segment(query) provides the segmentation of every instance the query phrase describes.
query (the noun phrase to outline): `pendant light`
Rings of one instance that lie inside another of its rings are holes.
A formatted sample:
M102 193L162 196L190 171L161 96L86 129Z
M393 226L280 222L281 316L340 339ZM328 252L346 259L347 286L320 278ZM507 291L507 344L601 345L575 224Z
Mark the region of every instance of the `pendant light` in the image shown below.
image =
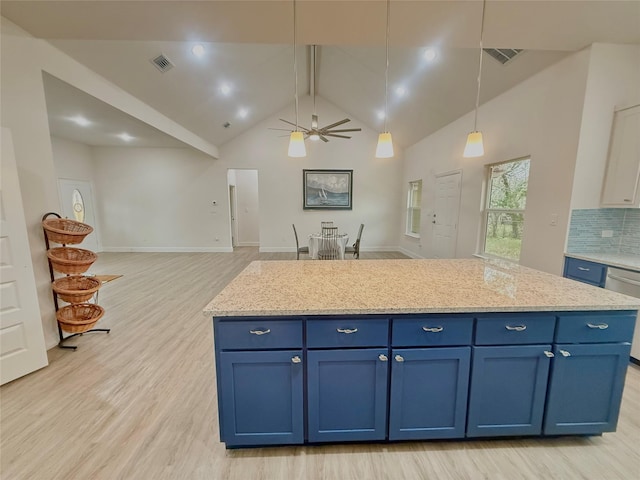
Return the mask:
M392 139L391 135L387 129L388 107L388 81L389 59L389 36L390 14L390 0L387 0L386 25L386 56L385 79L385 99L384 132L380 133L376 150L375 158L390 158L394 156Z
M294 62L295 92L295 130L291 132L288 152L288 156L296 158L302 157L306 157L306 150L304 141L303 132L298 130L298 85L297 68L296 35L297 31L296 26L296 0L293 0L294 30L293 48Z
M482 133L477 130L477 119L479 104L482 66L483 52L483 35L484 23L486 0L483 0L480 36L480 43L479 64L477 82L477 93L475 107L474 126L474 130L468 134L467 142L464 150L463 157L468 158L484 156L484 151Z

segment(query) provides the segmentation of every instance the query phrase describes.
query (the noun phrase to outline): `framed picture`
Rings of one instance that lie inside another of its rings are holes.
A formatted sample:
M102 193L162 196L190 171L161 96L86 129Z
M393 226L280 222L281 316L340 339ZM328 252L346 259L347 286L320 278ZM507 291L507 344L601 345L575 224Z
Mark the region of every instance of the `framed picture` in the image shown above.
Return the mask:
M315 170L303 169L303 209L307 210L322 209L337 209L352 210L352 178L353 170Z

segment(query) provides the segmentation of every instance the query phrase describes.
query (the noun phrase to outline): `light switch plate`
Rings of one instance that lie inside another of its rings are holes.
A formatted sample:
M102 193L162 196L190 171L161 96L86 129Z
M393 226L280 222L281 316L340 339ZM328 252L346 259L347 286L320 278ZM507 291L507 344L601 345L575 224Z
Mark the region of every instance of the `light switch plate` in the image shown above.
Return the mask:
M613 237L613 230L602 230L601 234L602 238L609 238Z

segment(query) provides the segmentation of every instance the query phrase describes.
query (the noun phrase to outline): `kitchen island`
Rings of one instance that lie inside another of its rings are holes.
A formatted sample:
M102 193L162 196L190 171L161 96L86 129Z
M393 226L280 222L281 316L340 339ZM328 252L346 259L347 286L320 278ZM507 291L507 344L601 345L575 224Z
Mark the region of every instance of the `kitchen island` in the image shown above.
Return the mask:
M446 260L273 261L253 262L212 300L203 313L213 318L221 440L229 447L352 441L371 441L536 435L595 435L615 430L639 300L506 262L454 259Z

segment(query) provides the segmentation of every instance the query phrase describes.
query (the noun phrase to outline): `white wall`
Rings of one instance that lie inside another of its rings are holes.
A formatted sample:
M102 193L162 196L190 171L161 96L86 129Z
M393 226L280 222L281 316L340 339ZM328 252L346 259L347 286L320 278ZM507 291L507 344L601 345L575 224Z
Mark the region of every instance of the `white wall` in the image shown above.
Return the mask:
M88 145L55 136L51 136L51 142L54 167L56 174L56 178L63 178L93 182L94 174L92 154L92 148Z
M594 44L591 48L591 52L580 135L571 203L571 209L580 209L599 208L613 120L614 109L640 103L640 45L626 45Z
M288 137L281 136L284 132L269 130L268 127L283 128L287 126L277 119L282 118L293 121L295 117L294 111L291 107L272 116L220 148L220 165L225 168L258 169L260 217L260 239L261 251L295 251L295 244L291 224L295 223L302 244L308 234L319 231L321 221L333 220L339 228L355 240L360 223L366 224L362 239L362 251L397 249L400 224L397 213L402 201L401 182L403 151L397 147L395 159L375 159L375 150L378 132L371 131L355 118L346 127L361 127L363 132L354 132L351 139L332 138L329 143L307 141L307 157L295 159L287 157ZM302 190L303 169L353 169L353 210L308 211L303 209ZM346 117L345 113L321 97L316 97L316 105L321 125L332 123ZM301 126L309 126L312 112L312 102L310 97L306 96L300 99L299 117Z
M238 246L260 246L260 218L258 176L258 170L234 170L237 202L236 209L236 219L238 231L238 235L237 242Z
M568 57L534 76L480 107L477 125L484 135L485 157L473 159L461 158L467 134L473 127L473 111L406 150L405 157L403 196L406 196L409 181L423 178L423 213L433 210L434 175L457 169L463 169L461 200L457 247L457 257L469 257L476 252L478 236L485 165L531 155L531 163L524 235L522 245L521 264L556 274L561 274L564 246L570 211L569 207L590 50L584 50ZM421 224L421 240L403 236L399 244L409 254L428 258L432 256L430 243L431 225L424 213ZM550 226L551 214L558 214L557 226ZM402 220L404 226L404 204Z

